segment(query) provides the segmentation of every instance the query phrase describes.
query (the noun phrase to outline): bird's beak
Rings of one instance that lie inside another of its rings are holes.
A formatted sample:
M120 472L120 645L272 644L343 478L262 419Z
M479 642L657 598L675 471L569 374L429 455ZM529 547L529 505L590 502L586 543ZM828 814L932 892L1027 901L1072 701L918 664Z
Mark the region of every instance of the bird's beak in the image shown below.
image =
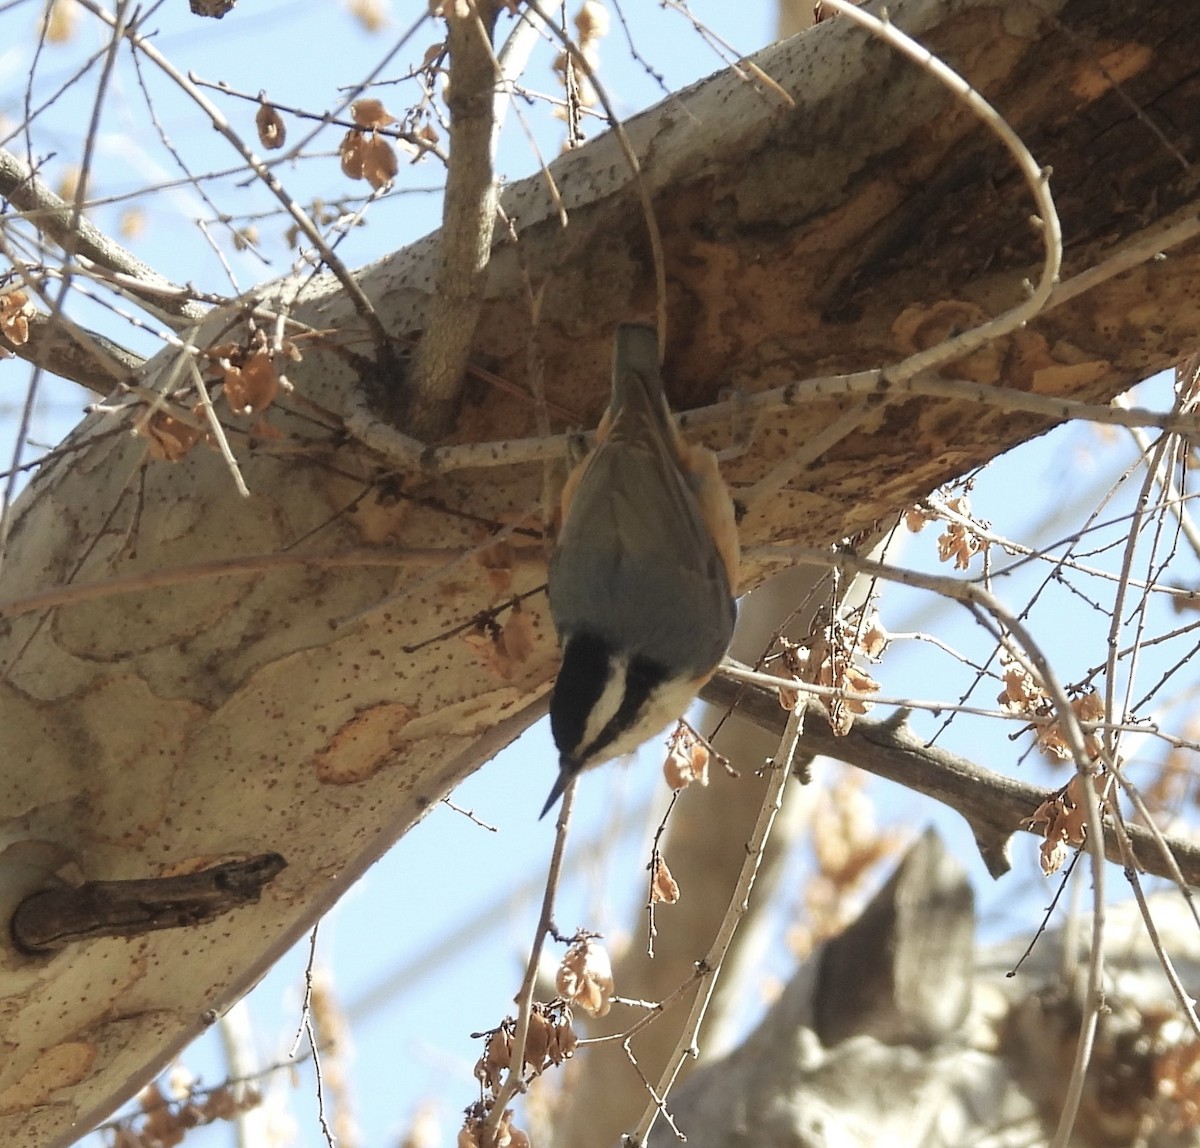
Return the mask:
M563 755L560 759L559 774L552 788L548 798L539 816L539 820L543 819L563 794L570 783L580 770L577 763Z

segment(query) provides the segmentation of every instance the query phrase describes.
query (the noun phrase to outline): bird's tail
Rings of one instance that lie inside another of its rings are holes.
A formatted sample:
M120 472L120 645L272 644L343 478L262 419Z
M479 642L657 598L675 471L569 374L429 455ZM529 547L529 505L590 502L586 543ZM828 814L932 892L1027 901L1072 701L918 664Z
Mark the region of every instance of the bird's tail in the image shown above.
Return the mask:
M657 333L654 328L643 324L623 323L617 327L614 343L612 394L606 418L611 434L617 439L635 440L644 436L652 428L662 439L674 442L674 431L664 393L659 365Z

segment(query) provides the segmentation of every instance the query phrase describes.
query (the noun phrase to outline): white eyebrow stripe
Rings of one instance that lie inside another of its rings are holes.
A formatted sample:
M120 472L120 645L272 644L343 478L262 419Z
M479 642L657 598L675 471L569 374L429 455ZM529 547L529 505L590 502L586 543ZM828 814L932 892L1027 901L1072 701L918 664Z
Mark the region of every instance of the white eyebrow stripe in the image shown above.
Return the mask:
M609 671L602 692L589 714L580 743L578 754L580 761L587 761L599 736L617 713L626 695L628 660L624 658L611 657L608 664Z

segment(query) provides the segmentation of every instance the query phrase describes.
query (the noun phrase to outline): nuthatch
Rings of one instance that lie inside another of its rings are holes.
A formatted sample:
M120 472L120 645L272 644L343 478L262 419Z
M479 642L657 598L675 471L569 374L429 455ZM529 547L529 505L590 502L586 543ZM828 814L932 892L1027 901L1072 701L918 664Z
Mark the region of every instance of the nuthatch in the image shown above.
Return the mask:
M569 475L562 494L562 525L549 569L548 602L564 655L550 705L551 728L560 756L560 773L543 810L543 817L580 770L629 752L681 715L716 669L729 646L734 626L739 547L733 505L712 451L686 442L675 427L662 389L655 329L624 323L616 331L611 399L596 434L596 446Z

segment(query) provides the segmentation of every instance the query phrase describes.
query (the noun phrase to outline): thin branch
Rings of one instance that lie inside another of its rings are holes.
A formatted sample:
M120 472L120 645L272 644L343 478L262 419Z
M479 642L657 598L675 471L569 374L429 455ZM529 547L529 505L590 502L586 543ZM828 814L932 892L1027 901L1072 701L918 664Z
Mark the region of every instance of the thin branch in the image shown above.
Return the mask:
M954 810L969 824L991 876L999 878L1010 869L1010 840L1018 831L1037 836L1039 831L1021 824L1054 792L988 769L921 739L907 726L907 713L902 709L884 721L857 718L846 736L837 736L821 718L808 722L796 746L803 752L839 760L931 798ZM1200 887L1200 844L1180 837L1166 836L1138 825L1125 826L1140 870L1153 875ZM737 706L738 714L774 735L780 735L788 715L779 705L777 691L719 674L702 690L701 699L724 708ZM1104 842L1106 858L1117 865L1125 863L1114 828L1105 825Z
M616 1033L581 1039L576 1047L581 1048L619 1042L624 1045L675 1005L702 976L702 971L697 964L693 969L693 973L661 1000L657 1002L613 996L612 1003L645 1010L645 1014L626 1029Z
M603 107L614 135L630 169L639 199L650 245L656 284L657 328L660 361L664 356L668 337L665 258L661 234L647 183L637 154L606 90L586 56L568 35L551 20L536 0L527 0L527 7L538 15L544 24L562 44L569 57L568 72L572 63L586 75Z
M419 471L424 469L424 459L428 452L424 444L394 427L377 416L371 408L365 393L359 389L353 389L347 393L343 406L344 428L352 437L380 455L393 465L405 471Z
M205 310L189 299L186 289L172 283L104 233L82 214L76 215L73 207L47 187L25 163L5 149L0 148L0 196L9 201L32 226L67 250L103 268L126 276L130 291L136 294L140 285L146 288L144 300L150 310L165 320L170 315L191 323L203 318Z
M1078 274L1054 287L1047 305L1047 310L1063 304L1117 276L1153 260L1168 250L1191 240L1200 234L1200 216L1193 214L1175 223L1140 236L1120 247L1109 256L1093 264Z
M458 806L447 796L442 796L441 802L454 812L459 814L481 828L493 833L499 833L498 827L490 824L482 820L471 810Z
M890 705L911 711L924 710L935 714L948 713L961 713L1018 723L1024 728L1043 722L1050 725L1054 718L1048 717L1036 719L1024 714L989 707L950 702L939 699L921 700L906 696L888 696L877 693L860 693L842 686L825 686L745 668L727 659L722 665L723 672L739 681L774 689L789 691L809 697L834 699L850 702L860 702L866 705Z
M694 1054L695 1041L715 988L718 976L739 924L749 907L749 899L760 867L768 837L782 803L783 795L803 727L804 707L797 707L788 716L779 751L769 776L758 818L746 847L746 856L727 910L712 944L698 968L701 982L691 1010L648 1106L632 1135L624 1137L625 1148L642 1148L664 1107L666 1098L685 1061Z
M1187 510L1186 499L1169 470L1154 471L1156 479L1162 488L1164 498L1162 505L1173 512L1178 521L1182 533L1192 550L1193 554L1200 558L1200 530ZM1150 440L1141 427L1129 427L1130 434L1142 456L1148 456L1153 448ZM1122 395L1113 400L1115 406L1125 409L1129 406L1127 396Z
M335 1148L336 1142L327 1119L323 1078L318 1039L313 1022L312 1001L317 940L320 921L311 929L309 952L305 970L305 989L302 1005L302 1018L291 1051L291 1057L295 1057L302 1036L307 1036L314 1070L319 1123L327 1148Z
M556 824L556 835L544 889L542 906L523 981L517 995L518 1015L509 1064L503 1084L497 1092L482 1131L482 1148L495 1148L496 1136L507 1104L523 1087L524 1060L528 1037L534 987L545 939L552 932L554 903L561 875L576 785L572 782L565 791Z
M1195 1010L1195 1002L1183 984L1173 962L1164 947L1139 878L1137 862L1127 832L1128 828L1118 806L1114 801L1115 814L1114 821L1115 835L1121 849L1125 875L1131 887L1151 945L1157 957L1179 1006L1194 1034L1200 1038L1200 1019Z
M186 355L188 368L193 377L200 403L206 417L211 433L230 472L236 489L243 498L250 498L250 492L245 482L224 430L217 415L204 380L197 366L194 356L187 352L180 352ZM194 329L186 336L189 343L194 339L196 332Z
M147 360L99 333L79 326L62 314L53 322L40 311L29 319L28 341L20 345L11 345L0 334L0 346L14 355L54 375L71 381L98 395L107 396L118 384L130 382Z
M527 143L536 160L549 195L558 210L559 222L565 228L568 224L568 216L558 187L519 102L513 99L514 94L526 94L515 82L524 70L539 36L544 30L536 13L526 8L520 13L517 24L495 59L498 82L494 115L492 147L493 162L498 148L502 129L509 107L513 108ZM516 229L497 202L497 214L514 242L517 240Z
M760 68L754 60L737 51L731 44L695 16L683 0L661 0L662 6L669 8L691 22L695 31L731 70L747 83L756 82L770 91L772 95L789 108L795 108L795 101L785 88Z
M1126 598L1132 586L1132 568L1148 507L1155 489L1161 486L1165 494L1168 489L1163 459L1172 439L1163 435L1145 458L1146 469L1122 549L1122 560L1109 624L1104 682L1104 714L1106 723L1114 722L1117 703L1117 669ZM1127 672L1126 695L1121 706L1121 721L1125 718L1141 649L1140 641L1134 641ZM1119 734L1106 731L1105 750L1108 762L1116 762L1119 758ZM1176 397L1176 407L1181 410L1188 410L1181 395ZM1148 600L1143 596L1143 604Z
M883 399L931 397L975 403L999 410L1034 414L1061 421L1077 420L1124 427L1151 427L1193 435L1200 434L1200 417L1138 408L1122 408L1026 392L1014 388L926 376L896 381L886 377L885 368L800 381L767 391L738 397L737 412L760 416L825 398L860 394ZM458 470L549 461L566 457L579 434L558 435L428 448L418 454L406 436L390 446L385 436L377 436L373 447L400 468L418 465L424 473L439 474ZM676 416L680 429L689 430L729 424L733 407L729 402L721 402Z
M1119 783L1132 803L1135 813L1143 819L1166 869L1166 874L1158 873L1140 858L1136 858L1142 871L1157 875L1165 876L1177 886L1187 904L1194 922L1200 929L1200 918L1192 888L1200 885L1200 878L1193 874L1190 878L1185 874L1177 856L1178 841L1163 834L1137 788L1124 775L1123 769L1118 765L1115 774ZM1126 832L1135 837L1141 831L1141 827L1126 823Z
M240 91L225 81L208 81L193 73L192 77L197 86L220 92L225 95L253 103L257 107L266 106L300 119L307 119L325 126L336 126L351 130L361 129L361 125L351 117L342 117L328 112L320 113L310 111L300 107L265 98L263 92L253 93ZM448 163L448 155L436 143L414 131L402 127L378 126L372 129L377 136L397 140L409 146L416 154L414 158L421 158L426 154L432 154L444 164ZM231 218L214 207L214 222L221 222Z

